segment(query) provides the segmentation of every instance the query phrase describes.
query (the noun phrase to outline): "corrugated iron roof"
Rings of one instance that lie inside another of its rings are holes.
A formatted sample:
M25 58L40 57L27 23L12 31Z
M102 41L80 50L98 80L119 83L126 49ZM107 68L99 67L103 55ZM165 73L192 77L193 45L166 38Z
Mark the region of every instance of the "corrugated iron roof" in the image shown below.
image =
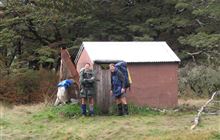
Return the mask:
M92 61L103 61L101 62L108 61L114 61L123 60L129 63L144 62L180 62L180 60L177 56L171 49L166 42L83 42L79 52L78 55L79 56L75 59L78 59L83 49L85 49L87 52Z

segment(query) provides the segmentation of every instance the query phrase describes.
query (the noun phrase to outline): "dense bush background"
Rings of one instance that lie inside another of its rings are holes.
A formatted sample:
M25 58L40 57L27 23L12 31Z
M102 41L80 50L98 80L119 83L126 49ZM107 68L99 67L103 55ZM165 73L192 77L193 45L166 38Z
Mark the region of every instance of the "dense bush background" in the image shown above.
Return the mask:
M220 67L213 68L211 67L207 67L202 65L200 66L187 66L183 68L180 68L180 73L179 86L180 94L181 96L198 97L207 97L211 95L214 92L220 89Z
M46 70L38 70L40 71L32 70L25 70L27 71L11 74L7 76L2 76L0 84L0 101L19 104L22 103L36 103L44 101L49 102L45 100L52 99L56 94L57 86L56 88L57 80L57 76L54 72Z
M20 101L26 103L31 98L30 94L43 94L45 91L50 92L54 88L56 76L53 70L58 70L60 59L59 55L60 47L67 47L73 59L82 41L166 41L181 59L180 70L180 96L192 97L206 97L219 88L220 46L220 0L123 0L0 0L4 4L0 4L0 73L1 79L0 96L1 100L5 100L14 95L24 95L29 98ZM19 98L13 98L18 102Z

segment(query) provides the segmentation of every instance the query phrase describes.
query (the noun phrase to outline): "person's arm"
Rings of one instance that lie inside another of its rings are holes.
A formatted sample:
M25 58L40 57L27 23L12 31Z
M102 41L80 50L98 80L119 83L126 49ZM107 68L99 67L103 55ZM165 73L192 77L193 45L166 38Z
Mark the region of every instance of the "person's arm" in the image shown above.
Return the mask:
M118 71L119 80L120 80L122 84L122 88L125 88L125 77L121 71Z
M95 82L95 75L93 71L91 72L92 76L89 80L88 78L87 81L91 83Z
M83 76L83 72L84 73L82 69L80 72L80 76L79 80L80 84L81 85L85 83Z
M112 74L111 72L111 87L110 94L112 97L113 93L113 87L114 89L113 85Z
M112 73L111 74L111 89L112 91L114 87L113 86Z

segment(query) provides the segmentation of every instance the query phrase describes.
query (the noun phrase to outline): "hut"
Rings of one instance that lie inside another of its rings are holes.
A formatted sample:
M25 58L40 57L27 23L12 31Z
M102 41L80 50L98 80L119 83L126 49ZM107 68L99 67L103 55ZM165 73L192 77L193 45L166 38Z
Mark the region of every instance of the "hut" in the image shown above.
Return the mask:
M177 105L178 101L177 97L178 93L178 68L180 60L176 55L171 49L166 42L83 42L76 57L75 62L78 73L85 63L89 63L92 65L95 72L98 80L97 85L97 93L96 98L97 104L101 107L103 111L107 111L112 101L109 94L110 88L110 73L108 69L108 64L114 62L122 60L128 62L128 67L132 81L131 90L127 92L128 102L131 103L142 106L147 106L161 108L174 107Z

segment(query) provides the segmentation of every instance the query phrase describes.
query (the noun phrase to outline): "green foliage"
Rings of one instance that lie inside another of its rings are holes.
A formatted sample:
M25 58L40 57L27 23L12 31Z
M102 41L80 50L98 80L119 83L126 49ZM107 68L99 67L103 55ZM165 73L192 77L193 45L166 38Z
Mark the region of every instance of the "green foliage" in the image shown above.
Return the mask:
M212 67L219 67L220 52L219 48L220 32L219 28L220 24L220 5L219 0L168 0L134 0L130 1L106 0L99 1L87 0L43 0L27 1L7 0L6 6L2 10L4 14L0 21L0 65L1 71L4 75L22 71L25 69L40 69L41 67L49 69L57 68L58 58L60 47L65 46L68 48L78 48L82 41L166 41L171 47L181 58L183 67L192 61L199 65L209 65Z
M42 69L38 71L34 70L26 69L18 69L17 71L13 71L13 73L9 75L1 75L0 90L0 101L4 102L5 103L14 103L18 104L37 103L45 101L51 99L54 95L57 88L56 86L58 77L57 76L54 72Z
M5 28L4 29L0 31L1 40L0 44L0 48L7 47L13 44L14 41L20 39L20 36L16 34L17 33L12 30ZM5 46L6 45L8 46Z
M186 2L180 2L176 4L175 7L175 8L179 10L186 9L190 8L190 4Z
M145 36L134 37L134 41L153 41L153 39L148 35L143 35Z
M195 67L189 70L190 69L182 69L180 73L181 77L180 82L180 89L181 95L187 94L186 92L187 90L188 86L193 94L193 95L190 96L197 96L201 97L208 96L212 95L212 93L220 89L220 70L219 68L215 69L209 67L207 68L203 66L198 66L200 67Z
M194 4L197 4L197 8L196 6L192 13L197 16L209 16L210 19L214 19L213 18L216 20L219 20L220 14L220 8L219 10L220 4L218 0L208 0L207 2L203 1L203 2L197 0L197 1L194 2Z
M38 59L40 64L49 63L53 63L51 64L55 63L55 56L58 54L56 54L57 52L53 49L50 48L46 46L45 47L37 49L36 51L36 55L39 55L39 58Z
M218 132L214 133L213 138L212 136L211 140L219 140L220 138L220 133L216 133Z
M15 85L18 93L27 94L29 94L33 92L38 90L40 86L40 80L41 82L39 74L37 71L29 70L21 74L17 75L16 76L16 81Z
M177 18L173 18L172 20L172 24L178 27L183 27L187 26L188 23L190 23L190 20L185 18L175 17Z
M64 105L55 107L46 107L44 110L33 115L33 118L36 120L45 120L45 119L50 121L57 120L68 119L79 118L81 115L81 109L79 105L75 104L68 104ZM133 105L129 105L129 114L132 115L145 115L143 116L152 115L159 115L160 113L159 111L151 109L152 108L144 107L140 107ZM116 110L116 106L113 105L110 110L109 115L113 115L117 114ZM95 107L95 114L98 115L103 115L97 107ZM104 115L106 115L105 113Z
M30 1L26 3L19 1L9 0L7 5L4 11L6 16L1 21L0 32L2 37L0 40L0 46L10 46L11 49L4 48L5 53L2 56L10 59L6 66L10 69L11 63L9 62L14 60L14 55L8 58L6 54L14 54L17 56L17 61L34 62L35 67L39 67L39 65L47 66L50 64L54 66L59 50L58 48L63 45L69 48L75 45L79 46L83 40L110 41L143 41L164 40L171 44L177 44L170 47L178 51L180 55L186 52L194 52L207 48L206 55L200 54L202 60L211 55L216 61L219 56L212 55L213 51L211 46L215 46L219 44L219 7L219 2L215 0L199 1L201 0L178 0L166 1L162 0L156 1L152 0L146 1L135 1L131 2L127 1L91 1L79 0L67 1L37 0L33 2ZM20 44L20 53L15 51ZM188 57L184 57L182 61L188 61ZM47 53L52 53L53 55Z
M51 121L54 120L71 119L75 118L79 118L81 115L81 110L80 105L76 104L67 104L65 105L53 107L51 106L46 107L44 110L33 115L33 118L36 120L44 120L46 119ZM97 115L102 115L99 109L95 106L94 108L96 116Z
M180 43L187 45L194 46L197 48L219 48L220 46L220 34L208 34L203 32L199 32L199 33L194 35L190 35L185 38L181 37L179 39Z
M8 126L9 124L10 126L10 122L7 120L3 118L0 118L0 126L3 128Z
M46 119L51 121L52 120L56 120L60 118L70 118L79 117L81 115L81 111L79 105L74 105L68 104L70 105L66 105L55 107L48 107L44 110L32 116L36 120L42 120Z

